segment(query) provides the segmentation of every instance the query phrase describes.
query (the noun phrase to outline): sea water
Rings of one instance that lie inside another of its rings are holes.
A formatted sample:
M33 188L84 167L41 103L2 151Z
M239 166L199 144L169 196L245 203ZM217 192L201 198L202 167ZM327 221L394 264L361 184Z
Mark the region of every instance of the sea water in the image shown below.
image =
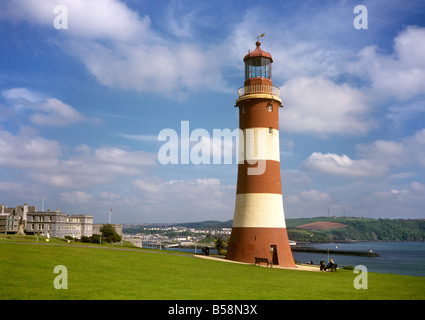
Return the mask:
M338 267L364 265L369 272L387 273L391 273L403 275L420 276L425 277L425 242L414 242L404 241L402 242L367 242L335 243L302 244L303 247L308 246L319 249L342 250L346 250L367 252L371 250L379 255L379 257L370 257L330 254L315 253L305 252L293 252L294 259L299 263L313 262L317 266L322 260L327 264L329 259L333 259ZM176 251L194 252L194 249L186 248L172 248ZM201 247L198 247L196 252L202 255ZM210 253L215 253L215 249L210 249Z
M379 255L379 257L372 257L354 256L334 254L323 254L303 252L293 252L293 256L296 261L300 263L306 263L311 261L317 265L323 260L327 265L328 259L333 259L340 269L343 266L349 266L364 265L369 272L390 273L404 275L421 276L425 276L425 242L413 242L407 241L405 242L364 242L342 243L326 243L302 245L324 250L329 249L333 251L342 250L346 250L367 252L371 250Z

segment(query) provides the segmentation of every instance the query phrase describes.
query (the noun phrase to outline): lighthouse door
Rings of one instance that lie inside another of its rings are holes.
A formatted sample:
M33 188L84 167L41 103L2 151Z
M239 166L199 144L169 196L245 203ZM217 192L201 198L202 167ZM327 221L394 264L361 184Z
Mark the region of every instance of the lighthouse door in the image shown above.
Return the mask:
M273 265L279 265L277 249L277 246L275 245L270 245L270 249L272 260Z

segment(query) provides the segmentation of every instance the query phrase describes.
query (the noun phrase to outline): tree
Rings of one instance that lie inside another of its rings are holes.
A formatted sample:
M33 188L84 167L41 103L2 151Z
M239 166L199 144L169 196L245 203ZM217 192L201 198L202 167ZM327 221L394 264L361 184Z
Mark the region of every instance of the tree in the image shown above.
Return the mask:
M215 247L217 250L218 254L222 254L221 253L224 248L226 244L221 238L219 238L215 240Z
M100 231L102 235L102 241L109 242L109 243L113 242L117 242L121 241L121 237L120 235L116 233L115 228L110 224L104 224L100 229Z

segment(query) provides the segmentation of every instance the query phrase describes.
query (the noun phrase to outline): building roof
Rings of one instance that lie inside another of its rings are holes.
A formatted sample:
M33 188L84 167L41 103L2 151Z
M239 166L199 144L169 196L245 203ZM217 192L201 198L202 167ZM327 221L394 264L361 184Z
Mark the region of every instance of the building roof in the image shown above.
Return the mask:
M257 40L256 44L256 48L254 51L250 52L246 55L245 56L243 60L244 62L249 59L251 58L258 57L262 57L269 58L273 63L273 60L270 53L264 51L260 48L261 44L261 42Z

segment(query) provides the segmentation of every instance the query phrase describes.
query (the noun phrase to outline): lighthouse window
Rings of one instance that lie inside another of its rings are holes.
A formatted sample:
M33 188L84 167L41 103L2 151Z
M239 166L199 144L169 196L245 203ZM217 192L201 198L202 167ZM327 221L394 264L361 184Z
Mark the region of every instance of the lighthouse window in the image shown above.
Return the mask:
M267 106L267 110L270 112L272 112L273 108L272 105L268 104Z
M262 57L258 57L256 58L252 58L246 61L245 68L245 79L252 78L261 77L271 79L271 64L270 59Z
M273 128L271 127L269 127L269 135L272 135L273 133Z

